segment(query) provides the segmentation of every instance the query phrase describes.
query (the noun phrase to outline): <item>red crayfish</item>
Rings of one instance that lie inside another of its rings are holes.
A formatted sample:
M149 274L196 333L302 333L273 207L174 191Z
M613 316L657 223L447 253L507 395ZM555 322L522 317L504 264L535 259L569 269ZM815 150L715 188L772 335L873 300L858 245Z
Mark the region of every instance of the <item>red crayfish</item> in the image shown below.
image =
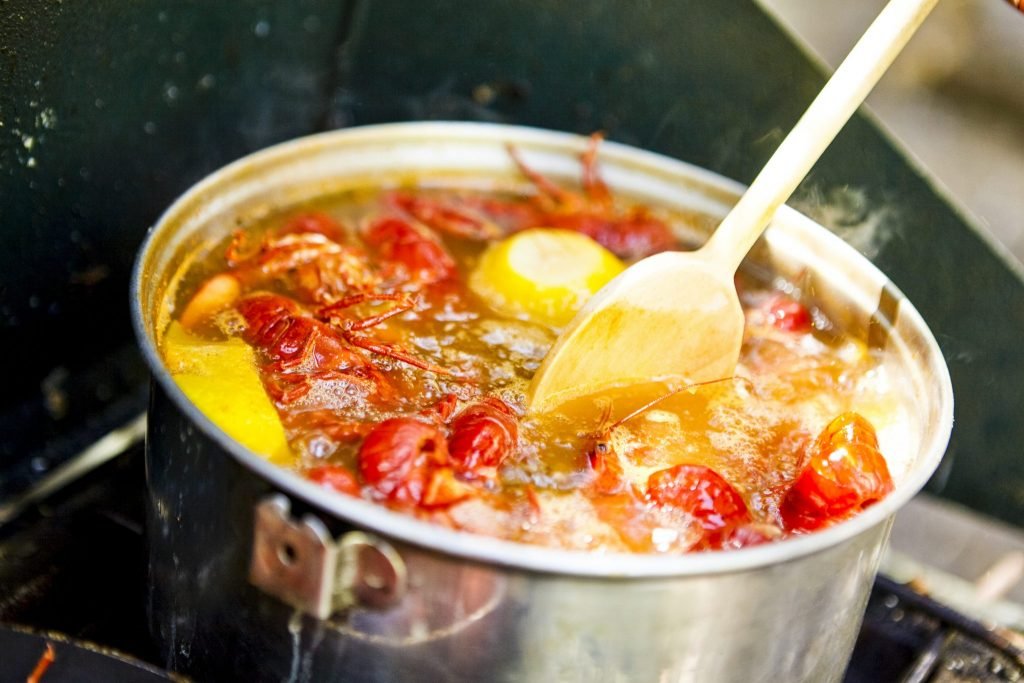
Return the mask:
M622 519L628 522L643 517L643 502L653 506L674 508L688 514L701 530L691 550L745 547L771 541L781 536L782 530L771 523L754 523L744 499L731 484L710 467L698 464L681 464L655 472L649 476L645 489L639 490L626 479L620 453L614 448L612 435L619 426L648 410L658 403L680 392L726 381L739 381L750 384L748 379L731 377L675 388L641 406L593 435L586 453L593 476L591 490L598 494L599 511L613 523L617 524ZM636 529L619 526L620 535L631 545L640 545ZM610 407L602 421L606 422Z
M537 211L537 226L560 228L578 231L590 237L620 257L629 260L637 259L675 247L677 240L665 222L654 216L644 206L635 206L622 211L615 207L612 195L597 170L597 152L604 135L596 133L591 136L589 146L582 156L582 194L569 191L559 186L527 166L514 147L509 147L509 152L516 164L539 191L532 201Z
M314 380L343 379L363 387L365 394L387 399L392 393L384 376L357 348L439 374L451 374L448 370L417 358L397 345L375 340L363 332L413 308L417 304L409 293L381 292L382 275L369 265L367 257L359 248L340 244L344 232L334 220L322 214L303 214L293 219L265 239L259 251L242 257L238 237L228 250L227 259L234 266L226 275L242 281L258 281L275 276L291 278L290 284L306 298L323 304L311 317L295 302L280 295L260 294L243 299L236 307L249 325L243 337L261 352L267 362L263 369L269 374L268 387L279 402L290 403L306 394ZM401 263L416 281L429 283L450 275L455 266L437 240L398 219L383 219L371 226L366 238L388 261ZM391 304L388 310L361 318L350 315L353 306Z
M807 307L794 299L782 294L776 294L759 307L760 312L773 327L784 332L802 333L810 331L813 326L812 316Z
M228 274L238 279L244 288L249 289L263 285L274 279L284 280L288 290L307 302L324 304L333 302L349 293L373 290L381 284L383 278L372 265L363 249L347 242L343 228L331 217L321 213L308 213L295 216L278 229L268 231L256 250L247 250L246 233L237 231L225 254L229 267Z
M677 240L666 223L639 205L623 210L616 207L611 193L597 170L597 151L604 136L595 132L581 158L582 172L582 192L574 192L559 186L527 165L516 148L509 146L508 152L520 170L536 188L537 193L525 201L519 199L505 200L490 196L466 195L441 199L434 199L400 191L390 194L389 204L437 231L459 237L477 240L487 240L500 237L507 233L537 227L547 227L574 230L587 235L620 257L631 260L676 247Z
M358 465L361 478L377 496L400 505L417 505L429 508L446 506L481 493L472 481L494 476L498 467L517 448L518 424L514 411L497 397L489 397L468 406L452 420L446 430L443 419L454 404L446 396L436 410L426 411L435 418L418 416L398 417L381 422L365 438L358 452Z
M490 476L515 448L518 438L518 422L511 408L499 398L488 397L464 409L451 423L451 435L449 439L449 449L452 462L458 471L468 477Z
M750 514L745 501L732 485L710 467L697 464L681 464L654 473L649 477L647 485L647 498L656 505L673 507L683 511L692 517L703 532L695 548L705 549L720 548L735 530L750 522Z
M318 466L306 471L306 478L324 487L339 493L358 497L360 493L360 486L355 476L345 467L341 465L327 464Z
M780 510L787 527L795 530L808 531L827 526L875 503L895 489L885 460L880 452L876 434L871 424L857 413L847 412L833 419L819 435L811 447L807 463L783 498Z
M414 286L430 285L453 277L456 271L454 261L436 235L422 225L414 224L399 217L385 216L370 223L363 237L376 250L380 258L391 265L400 279L409 282Z
M491 203L485 203L483 199L475 197L465 197L460 200L440 200L406 191L396 191L389 195L385 202L399 210L408 214L421 223L436 231L457 237L476 240L488 240L500 238L506 232L490 214L492 210L497 210L501 205L496 200Z
M729 381L741 382L750 385L749 379L733 376L703 382L681 385L669 390L636 408L624 416L608 424L612 409L610 402L606 407L601 420L602 427L595 432L588 435L586 451L589 466L594 474L594 489L600 493L617 493L623 489L624 484L622 464L612 442L615 431L627 422L646 412L658 404L684 391L693 391L700 388Z
M184 327L193 328L205 321L213 314L234 304L242 293L278 282L301 302L337 307L344 301L381 300L391 295L385 285L407 283L406 290L413 290L453 277L455 273L454 261L437 238L425 228L413 225L399 218L386 217L372 223L364 236L365 242L379 254L380 260L374 263L362 247L351 243L341 225L330 216L320 213L304 213L293 217L278 228L268 231L256 248L247 245L247 233L237 230L224 255L229 268L204 283L188 303L180 318Z
M259 351L266 387L274 400L283 404L291 403L305 396L316 381L342 380L361 389L364 395L387 399L393 397L394 391L387 379L366 356L359 352L332 327L304 313L296 302L286 297L274 294L263 293L249 296L241 300L236 307L247 323L242 338Z
M386 401L394 397L394 391L386 377L360 349L397 360L437 374L450 375L448 370L415 357L397 345L374 340L362 332L412 307L414 302L405 294L355 294L318 310L315 318L303 312L298 303L281 295L262 293L243 298L236 307L248 324L242 337L260 352L268 389L279 403L290 403L306 395L314 381L343 380L362 387L364 395ZM367 302L394 302L394 306L385 312L359 319L350 319L343 314L346 309Z
M400 293L387 294L383 293L364 293L353 295L319 309L316 314L318 318L330 321L332 325L349 344L382 356L386 356L430 372L441 375L448 375L452 374L449 370L415 357L397 345L377 341L361 332L381 324L388 319L411 309L415 306L415 302L408 294ZM380 313L363 318L352 318L343 312L359 304L393 302L393 307Z

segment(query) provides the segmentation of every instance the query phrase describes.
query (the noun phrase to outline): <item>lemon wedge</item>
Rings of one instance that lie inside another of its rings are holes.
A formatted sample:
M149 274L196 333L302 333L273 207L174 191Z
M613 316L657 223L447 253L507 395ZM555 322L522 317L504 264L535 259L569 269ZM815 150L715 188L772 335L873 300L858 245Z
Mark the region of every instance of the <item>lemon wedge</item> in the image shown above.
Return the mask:
M211 341L189 334L178 322L172 322L163 340L164 359L175 381L188 398L215 424L239 443L281 465L290 464L292 458L283 428L276 410L267 395L257 372L254 351L241 340Z
M470 288L498 312L512 317L559 327L566 325L589 298L624 269L624 265L616 256L587 236L574 231L546 228L533 228L515 234L490 246L484 253L469 279Z

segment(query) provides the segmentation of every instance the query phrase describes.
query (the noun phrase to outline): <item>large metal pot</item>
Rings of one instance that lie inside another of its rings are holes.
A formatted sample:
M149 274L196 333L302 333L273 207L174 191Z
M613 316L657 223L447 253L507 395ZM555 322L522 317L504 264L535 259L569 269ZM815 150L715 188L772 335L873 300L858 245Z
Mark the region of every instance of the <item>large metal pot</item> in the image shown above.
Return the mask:
M597 555L527 546L440 529L354 498L335 495L269 463L231 440L189 402L165 370L154 342L168 317L165 299L187 266L185 255L204 252L237 225L283 205L327 193L426 174L518 182L504 143L515 143L532 166L555 177L576 178L583 138L524 128L474 124L422 123L351 129L298 140L252 155L210 176L176 201L151 232L136 263L132 305L136 330L155 377L147 443L151 623L169 667L204 679L394 681L837 681L843 675L894 512L925 484L945 449L952 422L952 391L941 353L918 313L873 265L822 227L786 208L749 259L784 277L798 278L822 308L848 330L882 349L907 396L911 424L895 447L907 457L893 468L897 491L856 518L819 533L744 550L677 557ZM602 171L613 188L648 202L705 214L709 230L734 201L741 187L698 168L620 145L606 144L601 151Z

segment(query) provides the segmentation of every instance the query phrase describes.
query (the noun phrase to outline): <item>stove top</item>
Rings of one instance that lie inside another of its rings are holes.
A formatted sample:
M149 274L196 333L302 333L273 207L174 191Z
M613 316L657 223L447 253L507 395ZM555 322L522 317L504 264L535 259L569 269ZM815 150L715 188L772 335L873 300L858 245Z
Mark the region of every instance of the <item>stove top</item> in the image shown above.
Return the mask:
M117 651L158 667L162 658L148 635L147 614L143 455L141 443L130 429L121 434L131 443L127 450L23 510L0 529L0 622L61 634ZM931 598L907 584L882 576L876 581L845 683L884 683L888 681L911 683L964 683L1024 680L1024 640L1014 631L985 624Z

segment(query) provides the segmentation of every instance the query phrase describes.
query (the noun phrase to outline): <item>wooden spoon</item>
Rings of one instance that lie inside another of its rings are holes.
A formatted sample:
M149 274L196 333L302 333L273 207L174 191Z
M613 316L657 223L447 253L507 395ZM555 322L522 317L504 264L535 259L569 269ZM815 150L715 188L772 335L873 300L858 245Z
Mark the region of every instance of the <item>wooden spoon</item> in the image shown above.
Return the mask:
M573 399L616 388L655 382L670 384L703 382L731 376L735 369L743 336L744 318L734 284L734 273L777 209L786 200L860 104L938 0L890 0L707 243L695 252L665 252L648 257L628 268L591 298L557 340L531 382L530 411L545 412Z

